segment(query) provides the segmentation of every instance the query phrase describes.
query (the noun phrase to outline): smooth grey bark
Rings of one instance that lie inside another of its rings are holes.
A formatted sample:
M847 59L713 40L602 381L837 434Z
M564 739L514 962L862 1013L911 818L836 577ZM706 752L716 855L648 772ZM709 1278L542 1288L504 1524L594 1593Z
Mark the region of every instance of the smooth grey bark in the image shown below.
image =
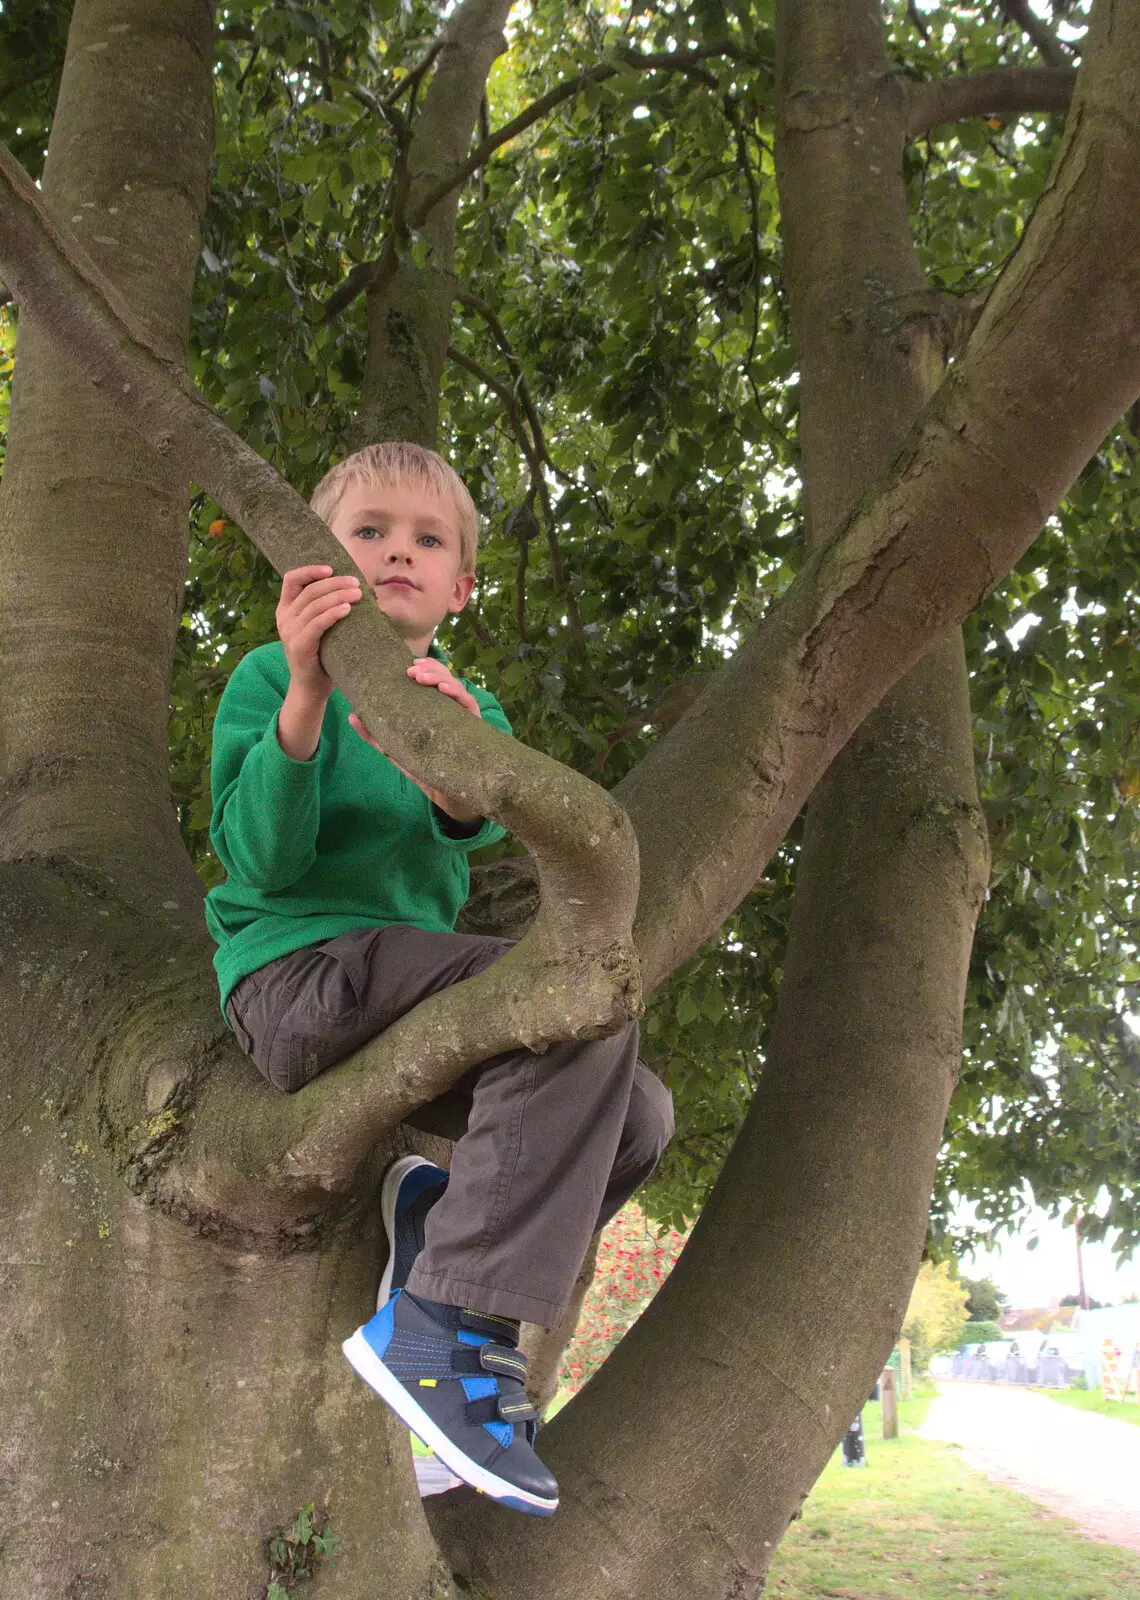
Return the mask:
M176 1143L197 1082L228 1057L200 910L201 889L179 839L166 768L169 672L186 564L188 483L180 464L150 447L22 307L13 413L0 504L0 638L3 642L0 909L0 1499L0 1595L5 1600L262 1600L269 1572L263 1541L308 1502L330 1498L331 1527L340 1536L339 1595L446 1600L452 1584L420 1516L405 1435L353 1376L337 1347L373 1294L380 1250L373 1208L330 1216L297 1224L283 1240L236 1239L223 1216L191 1218L155 1207L146 1185ZM200 0L78 0L42 189L127 302L141 334L172 368L181 369L211 154L212 6Z
M447 24L422 109L402 136L402 169L392 225L397 231L411 225L427 258L419 265L410 254L395 255L394 240L388 240L386 266L367 293L368 338L366 362L354 433L356 446L391 439L406 439L434 449L437 442L440 386L450 337L452 303L458 284L455 275L455 228L461 186L449 187L469 150L491 65L506 47L503 31L513 0L464 0Z
M187 483L178 469L156 457L114 407L82 383L33 316L21 316L9 438L0 501L0 752L0 852L5 859L61 856L113 875L122 895L141 909L174 900L187 928L200 919L201 892L181 844L169 791L167 735L169 674L187 559ZM166 358L181 364L188 336L189 306L212 150L211 82L213 8L208 0L182 0L172 9L149 0L86 0L76 7L43 180L44 197L134 307L141 326Z

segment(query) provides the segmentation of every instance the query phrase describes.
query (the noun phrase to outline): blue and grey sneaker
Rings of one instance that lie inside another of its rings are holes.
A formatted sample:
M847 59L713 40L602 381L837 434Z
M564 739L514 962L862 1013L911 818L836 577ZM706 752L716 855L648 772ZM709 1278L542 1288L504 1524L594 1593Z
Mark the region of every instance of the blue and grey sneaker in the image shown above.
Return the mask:
M505 1506L533 1515L550 1516L558 1505L558 1484L533 1451L537 1419L523 1389L527 1361L517 1350L518 1325L509 1319L451 1307L436 1308L453 1319L454 1327L431 1315L417 1298L397 1289L384 1307L341 1346L355 1370L456 1477Z
M408 1155L396 1160L385 1174L381 1196L381 1211L388 1242L388 1260L379 1285L377 1310L386 1305L393 1291L404 1287L412 1266L424 1243L424 1223L427 1213L442 1194L448 1182L448 1172L420 1156Z

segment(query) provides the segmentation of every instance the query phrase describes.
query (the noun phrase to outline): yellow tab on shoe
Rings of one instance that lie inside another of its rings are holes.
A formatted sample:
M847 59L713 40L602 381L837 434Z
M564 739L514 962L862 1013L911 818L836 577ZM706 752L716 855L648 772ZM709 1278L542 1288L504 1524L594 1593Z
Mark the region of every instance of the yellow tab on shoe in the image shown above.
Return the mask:
M437 1386L437 1380L433 1379L419 1379L419 1386L428 1387L433 1387Z

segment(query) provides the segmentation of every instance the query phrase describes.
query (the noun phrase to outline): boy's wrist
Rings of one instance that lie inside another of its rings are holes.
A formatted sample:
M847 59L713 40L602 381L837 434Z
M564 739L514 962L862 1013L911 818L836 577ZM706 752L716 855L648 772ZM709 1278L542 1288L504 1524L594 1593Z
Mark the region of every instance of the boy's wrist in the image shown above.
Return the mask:
M308 690L291 681L277 719L277 742L284 753L292 759L303 762L311 759L318 746L328 697L317 691Z
M292 703L299 711L315 711L319 709L322 714L325 706L331 695L331 684L328 691L299 678L291 673L285 700Z

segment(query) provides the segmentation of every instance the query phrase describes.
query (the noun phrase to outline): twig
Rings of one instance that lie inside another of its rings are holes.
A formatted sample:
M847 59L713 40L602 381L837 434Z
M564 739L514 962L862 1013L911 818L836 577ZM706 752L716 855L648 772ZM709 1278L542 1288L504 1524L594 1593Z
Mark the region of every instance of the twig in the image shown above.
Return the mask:
M924 43L929 43L929 30L918 11L916 0L907 0L907 9L909 18Z
M260 44L254 44L249 60L237 81L235 87L237 94L242 92L249 77L260 56L261 48Z
M527 417L536 449L540 457L553 471L557 471L549 452L540 418L530 393L520 361L498 316L489 303L479 295L467 290L459 290L455 298L459 304L474 311L486 322L510 369L513 387Z
M383 287L394 276L399 264L399 257L393 238L389 236L379 257L356 266L349 273L343 284L330 297L324 310L324 321L329 322L338 316L362 293L374 286Z
M579 652L584 673L595 695L609 706L626 710L625 702L611 691L598 674L592 662L578 606L566 576L552 505L542 469L543 463L534 440L527 431L516 396L512 389L455 346L448 346L447 357L490 389L500 400L511 422L513 431L530 469L532 487L541 502L551 566L551 575L555 590L566 609L569 631Z
M1034 13L1028 0L1003 0L1003 8L1008 18L1020 27L1036 48L1046 66L1053 68L1063 68L1071 65L1072 53L1057 37L1043 20Z
M632 50L618 50L618 61L600 63L577 76L554 87L508 123L484 140L468 158L422 200L412 220L412 226L419 226L436 204L478 170L498 148L516 138L558 106L578 93L591 82L602 82L625 70L646 71L678 70L693 76L693 69L703 60L722 58L744 61L771 70L771 62L730 43L685 51L645 54ZM705 80L716 84L709 74Z
M752 368L758 342L760 307L760 285L763 258L760 246L760 198L754 172L748 154L746 136L737 106L730 96L725 95L723 107L725 116L733 130L737 148L739 164L744 173L748 190L751 222L753 315L751 337L745 364L745 376L752 390L755 403L762 409L752 376Z
M411 68L392 93L387 96L383 102L389 109L393 109L408 90L414 91L435 60L443 46L444 41L441 36L434 41L417 64Z
M51 76L61 69L64 63L65 57L61 54L53 59L47 64L17 79L11 81L0 87L0 100L4 99L22 89Z

